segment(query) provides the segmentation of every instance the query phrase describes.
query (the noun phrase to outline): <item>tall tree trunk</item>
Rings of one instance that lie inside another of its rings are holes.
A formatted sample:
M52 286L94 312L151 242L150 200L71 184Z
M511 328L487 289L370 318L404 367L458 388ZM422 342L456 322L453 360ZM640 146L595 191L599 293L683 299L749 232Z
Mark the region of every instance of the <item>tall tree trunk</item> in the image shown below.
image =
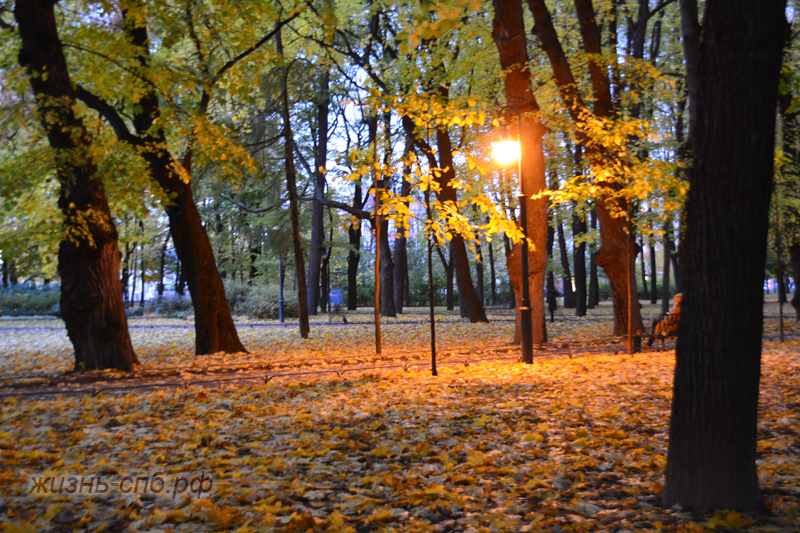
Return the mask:
M558 220L557 231L561 268L562 266L562 279L564 302L564 309L576 307L575 295L572 285L572 278L570 270L570 266L562 220Z
M679 259L679 251L681 244L677 244L673 243L670 250L670 258L674 275L675 281L676 293L682 293L684 289L684 270Z
M499 54L501 66L504 72L504 84L507 102L517 107L521 115L519 126L521 130L520 179L524 186L527 215L527 235L533 245L529 251L527 276L529 281L530 301L534 345L544 343L547 338L545 319L544 286L547 263L547 256L545 252L547 233L547 202L544 197L532 199L547 188L542 139L546 130L534 115L540 109L532 90L523 11L521 0L493 0L494 12L492 36ZM512 125L515 120L514 114L506 110L506 122Z
M650 275L651 283L650 304L657 304L658 291L657 290L657 281L656 258L656 251L655 246L652 241L649 246L650 256Z
M282 61L281 74L282 78L281 93L284 145L284 163L286 182L290 206L290 214L292 229L292 240L294 252L296 272L296 279L299 303L299 331L301 338L307 339L310 331L308 313L308 303L306 291L306 281L303 252L300 237L298 198L296 183L296 173L294 163L294 142L291 123L288 88L289 65L285 61L280 28L275 35L276 50Z
M476 259L475 263L476 273L476 277L477 285L476 290L482 302L486 299L484 297L485 293L484 288L484 267L482 253L482 247L480 241L478 241L475 246L476 252Z
M137 148L150 169L152 176L168 199L163 205L167 216L175 250L180 261L183 280L188 285L195 313L196 355L209 354L217 352L234 353L246 351L240 341L233 322L224 289L211 244L194 200L190 180L192 156L191 142L181 166L168 150L164 129L160 128L160 106L158 94L153 90L144 93L134 109L132 122L137 135L131 135L122 119L111 106L79 86L76 92L86 104L101 113L121 140ZM141 10L142 6L132 3L123 12L123 25L126 35L133 45L136 60L144 70L150 65L149 41L146 27L137 13L131 13L133 9ZM205 112L209 101L208 95L203 93L200 112Z
M587 307L587 283L586 260L586 244L583 240L580 244L575 244L575 239L585 234L587 230L587 226L585 216L581 216L573 213L572 231L573 233L573 254L574 276L576 289L575 296L576 309L575 316L581 317L586 315Z
M490 272L490 284L491 302L493 306L498 305L497 294L497 282L495 265L492 241L488 241L488 253Z
M89 149L91 140L81 119L75 115L76 100L59 36L52 1L20 0L15 4L14 13L22 42L19 58L20 65L28 70L30 86L37 97L37 110L50 145L57 153L57 176L60 186L58 205L64 217L65 236L59 245L58 270L61 281L60 309L75 355L75 371L112 368L130 371L139 363L130 340L122 297L118 236L109 207L102 181L96 176L97 169Z
M163 299L164 287L165 268L166 262L166 255L170 238L169 234L168 234L162 246L160 257L159 274L159 280L157 286L157 295L159 300Z
M253 285L258 271L256 266L256 262L258 258L262 253L262 248L260 244L257 246L251 244L249 248L249 257L250 261L248 279L248 285Z
M311 241L309 255L307 297L309 314L316 315L320 297L320 278L321 266L324 244L324 218L323 205L319 200L324 196L326 183L325 170L327 163L328 120L330 103L329 88L330 73L328 67L323 67L319 75L319 89L317 95L317 136L314 173L313 179L314 187L314 197L311 221Z
M773 176L775 117L782 52L788 33L784 0L707 0L700 53L694 163L691 172L687 214L686 249L686 283L677 348L669 442L663 502L667 508L679 503L684 509L764 509L756 468L757 428L763 313L762 281L766 258L769 207ZM681 0L683 5L697 0Z
M356 228L351 224L348 229L348 236L350 248L347 261L348 297L348 310L357 310L357 281L358 267L360 259L361 233L360 225Z
M351 223L348 227L348 238L349 248L347 262L348 296L348 310L356 310L358 298L357 293L358 284L357 280L358 268L360 260L361 240L361 221L358 221L357 225ZM360 183L356 183L354 188L353 207L357 209L362 209L364 202L362 195L362 189Z
M671 306L670 302L671 298L670 275L670 266L671 262L670 258L673 245L670 234L668 222L664 225L666 230L663 243L663 254L662 291L662 297L661 314L665 314L668 313Z
M481 299L477 296L470 274L470 266L465 243L463 237L455 234L450 242L450 262L454 271L459 293L459 298L463 298L467 317L472 323L481 322L488 322ZM439 200L444 203L449 202L457 206L457 194L453 184L455 177L455 168L452 156L452 146L449 133L445 126L440 126L436 132L440 174L436 179L441 189L437 193Z
M448 262L443 261L446 278L446 309L449 311L453 311L455 306L455 295L454 280L455 276L452 259Z
M132 259L132 255L135 249L135 243L133 246L129 243L125 243L125 253L123 257L122 280L122 296L124 302L128 302L130 277L130 263Z
M631 284L628 275L630 254L635 258L639 247L633 242L630 224L624 217L617 216L616 213L629 211L624 201L616 196L621 185L613 183L604 183L607 192L603 192L595 207L599 223L602 244L597 254L596 263L604 269L610 282L614 307L614 335L628 334L628 291ZM592 168L598 170L607 168L607 157L613 157L596 144L590 142L590 135L584 128L585 121L580 110L588 110L578 90L578 86L560 42L549 12L544 0L528 0L535 22L535 32L549 58L556 83L573 121L578 128L578 136ZM608 74L601 62L590 61L588 65L594 99L593 115L602 119L611 118L613 110ZM600 29L596 22L591 0L574 0L585 53L602 56ZM634 331L642 330L641 315L637 305L631 315Z
M648 286L647 276L646 261L645 263L644 242L642 238L640 241L640 248L643 252L640 254L641 266L641 273L644 292L644 298L649 300L650 296L650 292Z
M14 286L18 284L17 270L17 266L16 260L12 259L9 263L9 280L11 285Z
M512 248L512 244L508 236L504 234L503 236L504 242L504 250L506 262L507 266L513 251ZM513 289L512 287L510 300L508 304L509 309L514 309L518 307L514 293Z
M386 317L396 317L394 293L394 264L392 260L391 249L388 236L389 224L389 220L384 217L380 217L381 219L378 225L379 229L380 263L380 306L381 316Z
M137 282L136 258L137 256L136 250L136 246L134 246L134 249L131 263L132 267L131 274L131 292L128 301L132 308L135 303Z
M409 279L408 266L407 239L405 233L405 228L397 227L397 236L394 242L394 301L396 313L403 313L403 300L409 293ZM405 143L403 177L400 189L400 196L405 197L409 196L411 191L411 184L408 178L412 170L411 166L408 161L408 157L413 147L413 136L407 134Z
M589 285L587 308L592 309L600 303L599 292L599 282L596 257L597 255L597 246L593 243L591 247L590 256ZM596 231L597 225L597 221L594 209L591 210L591 229Z
M791 304L795 310L798 322L800 322L800 243L794 243L789 248L789 253L792 270L792 274L794 281L795 288Z
M145 275L146 272L145 267L145 262L144 251L143 249L140 258L140 265L141 283L141 287L139 307L144 309L145 295L146 284Z
M225 227L222 222L221 213L215 213L215 240L217 244L217 249L215 256L221 278L223 281L227 279L227 272L226 265L229 261L225 256L224 245L225 247ZM233 280L235 283L235 273L233 270L232 273Z

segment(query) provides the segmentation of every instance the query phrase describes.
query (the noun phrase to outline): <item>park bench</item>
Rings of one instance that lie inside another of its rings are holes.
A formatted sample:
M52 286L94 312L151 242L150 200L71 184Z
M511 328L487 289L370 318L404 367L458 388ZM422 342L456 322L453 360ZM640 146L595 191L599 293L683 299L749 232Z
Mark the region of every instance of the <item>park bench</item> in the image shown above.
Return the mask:
M648 336L648 347L652 345L655 340L660 340L662 349L664 342L667 338L676 338L678 334L679 323L680 317L680 313L663 313L659 315L658 319L653 321L653 333Z

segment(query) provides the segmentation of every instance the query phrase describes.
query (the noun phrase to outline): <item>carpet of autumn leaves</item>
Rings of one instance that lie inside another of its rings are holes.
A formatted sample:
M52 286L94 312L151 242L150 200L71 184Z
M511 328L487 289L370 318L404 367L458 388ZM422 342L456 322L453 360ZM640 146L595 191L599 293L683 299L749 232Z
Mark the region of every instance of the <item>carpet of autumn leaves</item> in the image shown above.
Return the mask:
M578 358L537 361L531 366L508 362L445 366L435 378L421 368L312 380L214 388L197 388L39 401L3 400L0 412L0 531L278 531L282 532L395 531L799 531L800 522L800 344L795 340L785 343L765 342L759 428L759 473L771 516L743 515L726 510L700 515L660 507L674 352L647 352L633 356L584 353ZM213 479L213 489L199 498L184 494L176 498L110 491L106 496L28 495L32 478L46 475L124 477L151 476L159 471L174 476L204 473ZM513 324L468 325L442 324L443 336L457 342L507 343ZM578 326L566 326L560 338L567 341Z

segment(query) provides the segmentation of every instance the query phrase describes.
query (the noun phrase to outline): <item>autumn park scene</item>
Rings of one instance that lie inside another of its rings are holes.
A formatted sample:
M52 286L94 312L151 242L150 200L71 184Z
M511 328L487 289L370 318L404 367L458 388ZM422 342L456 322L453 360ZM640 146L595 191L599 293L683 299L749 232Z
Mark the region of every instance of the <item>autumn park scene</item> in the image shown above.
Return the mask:
M0 0L0 532L344 532L800 532L800 9L797 0L247 0Z

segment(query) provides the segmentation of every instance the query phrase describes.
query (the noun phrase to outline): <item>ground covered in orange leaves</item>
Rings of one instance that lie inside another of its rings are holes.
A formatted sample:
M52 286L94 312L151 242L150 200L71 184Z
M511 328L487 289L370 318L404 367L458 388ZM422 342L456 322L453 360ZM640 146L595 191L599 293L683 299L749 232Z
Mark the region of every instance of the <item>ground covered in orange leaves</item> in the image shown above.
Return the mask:
M436 378L422 367L409 370L243 386L102 395L42 401L3 400L0 411L0 531L278 531L282 532L451 531L798 531L800 514L800 348L797 341L764 343L758 474L772 516L743 515L724 509L704 516L660 507L674 359L674 352L648 352L637 355L592 355L590 349L576 358L539 361L530 366L506 361L444 367ZM513 329L513 324L474 325L453 323L452 339L468 336L470 342L497 343Z

